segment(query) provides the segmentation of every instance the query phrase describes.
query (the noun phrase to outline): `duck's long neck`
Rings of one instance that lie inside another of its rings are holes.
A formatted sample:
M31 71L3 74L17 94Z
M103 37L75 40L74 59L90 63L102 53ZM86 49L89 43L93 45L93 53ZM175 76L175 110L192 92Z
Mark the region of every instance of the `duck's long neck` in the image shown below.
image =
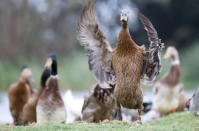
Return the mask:
M122 26L121 30L119 34L117 48L120 50L128 51L129 50L133 50L131 49L136 48L136 44L135 43L131 38L129 31L128 24L128 22L122 22Z
M52 66L52 75L55 76L57 75L57 62L58 61L54 60Z
M35 105L36 105L40 97L43 92L43 91L45 88L45 86L44 88L41 84L38 92L35 98L35 102L34 100Z
M169 79L168 77L170 84L175 85L180 82L181 76L180 65L180 61L178 55L173 56L171 57L172 59L171 67L169 73Z
M33 90L32 91L32 86L30 82L30 81L26 80L25 82L31 89L31 93Z
M22 84L27 84L27 80L21 76L19 79L19 83Z
M59 90L58 79L58 75L54 76L52 75L51 74L49 82L48 87L52 87L49 89L52 91L58 91Z
M125 30L129 31L128 24L128 23L129 22L125 21L123 22L122 23L122 29L127 29Z
M54 58L52 66L52 70L49 82L48 87L53 87L49 89L52 91L58 91L59 90L58 87L58 81L57 66L57 60L55 59Z
M26 82L20 79L19 79L18 83L20 86L21 87L25 87L26 83Z

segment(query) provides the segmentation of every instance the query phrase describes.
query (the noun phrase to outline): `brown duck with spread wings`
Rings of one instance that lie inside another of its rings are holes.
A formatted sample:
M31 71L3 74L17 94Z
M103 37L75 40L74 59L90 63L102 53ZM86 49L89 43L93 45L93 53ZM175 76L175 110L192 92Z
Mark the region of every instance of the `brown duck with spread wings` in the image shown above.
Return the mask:
M145 51L144 47L138 46L132 39L129 33L128 23L129 17L129 13L126 9L121 11L120 18L122 25L121 31L120 31L116 48L113 50L103 34L99 28L96 20L94 6L95 8L95 0L91 1L93 2L89 2L82 12L81 19L78 25L78 39L81 45L85 46L89 60L89 68L94 71L95 76L100 83L106 82L116 84L114 95L117 101L118 107L118 112L117 119L119 119L120 113L120 105L127 108L132 109L139 109L139 114L142 108L143 98L142 88L141 90L140 81L144 75L148 77L146 80L153 81L156 77L160 71L161 64L160 61L160 51L163 47L163 45L158 37L157 33L150 21L143 15L138 11L137 12L139 17L141 21L144 25L151 43L149 51Z

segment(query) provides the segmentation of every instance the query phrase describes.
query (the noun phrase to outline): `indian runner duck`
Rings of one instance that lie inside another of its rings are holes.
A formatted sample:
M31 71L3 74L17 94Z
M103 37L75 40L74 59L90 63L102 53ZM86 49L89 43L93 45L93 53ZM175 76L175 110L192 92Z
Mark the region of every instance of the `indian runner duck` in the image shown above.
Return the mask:
M199 86L196 91L194 93L191 99L190 98L190 103L189 108L190 112L191 112L196 115L199 116Z
M113 93L115 86L111 85L103 85L101 86L99 84L95 84L90 88L89 93L85 95L84 99L84 103L82 109L82 120L88 122L96 122L94 123L100 122L106 120L112 120L113 118L116 107L116 102ZM103 88L101 87L104 86L103 87L108 86L108 88Z
M93 0L84 7L81 18L78 24L78 39L83 47L84 46L87 52L89 65L90 70L93 70L95 76L100 83L112 83L116 84L114 91L114 95L117 101L117 105L118 111L117 119L119 120L120 116L120 111L121 105L126 108L131 109L138 109L139 115L141 114L143 99L143 95L142 90L140 84L142 78L148 81L154 81L156 77L159 73L161 68L160 54L160 50L163 48L163 44L159 38L157 33L155 29L151 23L142 13L137 10L138 17L144 25L151 44L150 45L149 51L145 51L145 48L142 46L138 46L132 39L129 32L128 22L129 20L129 10L122 10L120 16L120 20L122 24L121 32L120 31L116 48L113 50L103 34L99 28L95 15L95 9L94 11L96 1Z
M51 73L51 69L47 67L46 67L43 72L41 76L40 85L39 91L32 96L31 97L25 105L24 104L23 111L23 123L25 124L29 124L35 122L36 122L36 106L39 98L46 86L46 82L48 78L49 78Z
M180 81L181 77L180 64L179 56L177 51L175 47L168 47L164 56L164 58L168 59L169 57L172 60L171 67L168 73L166 74L155 84L153 89L155 97L154 100L154 107L157 112L161 114L159 115L166 115L171 112L175 112L178 107L179 107L179 111L180 110L186 106L187 99L183 90L183 86L181 82Z
M21 70L21 75L18 82L11 85L8 92L9 102L9 106L11 114L13 118L14 122L15 125L19 125L23 124L22 117L22 113L24 105L26 104L30 97L34 92L30 85L33 81L32 74L31 70L26 66L23 66Z
M57 123L62 123L66 121L66 111L64 103L59 92L58 78L57 71L57 64L56 55L54 54L50 54L46 63L47 67L51 67L51 75L49 79L48 85L43 91L38 101L37 108L36 106L36 111L37 123L41 124L42 123L46 123L50 122Z

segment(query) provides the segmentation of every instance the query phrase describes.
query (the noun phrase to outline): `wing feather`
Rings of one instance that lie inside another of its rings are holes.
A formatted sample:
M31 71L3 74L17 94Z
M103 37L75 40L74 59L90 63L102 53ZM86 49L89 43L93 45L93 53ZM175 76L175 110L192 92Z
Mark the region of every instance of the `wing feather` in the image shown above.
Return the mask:
M158 34L156 30L149 19L142 14L139 10L137 10L138 14L138 16L141 22L143 23L144 27L144 28L147 32L148 38L150 42L150 48L155 47L153 46L157 46L157 47L161 45L162 48L164 45L165 44L161 43L161 39L158 38Z
M92 2L89 2L87 6L84 8L82 13L81 18L78 24L78 41L79 39L81 45L84 46L86 51L87 51L89 68L90 70L94 71L94 74L96 78L99 82L105 82L112 81L112 80L114 77L114 72L112 66L112 49L110 45L103 34L99 28L99 27L96 20L94 8L95 8L95 0L92 0Z
M150 41L150 45L149 50L145 52L144 67L143 65L142 75L146 75L148 78L144 80L150 81L154 81L157 75L160 73L161 67L160 51L164 48L164 43L161 43L161 39L158 38L158 34L156 30L148 18L143 15L138 9L137 12L137 13L140 20L142 22L147 33L148 39Z

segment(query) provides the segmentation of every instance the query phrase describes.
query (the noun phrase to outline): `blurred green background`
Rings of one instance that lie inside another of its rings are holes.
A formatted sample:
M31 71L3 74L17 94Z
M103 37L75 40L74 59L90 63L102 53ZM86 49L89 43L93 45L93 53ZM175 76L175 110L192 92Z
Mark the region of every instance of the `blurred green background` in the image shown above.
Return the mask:
M83 7L87 2L87 0L1 0L0 3L0 90L7 90L10 84L17 81L19 79L21 66L25 64L32 70L35 81L33 85L34 89L39 87L40 77L44 64L49 53L53 52L56 53L58 60L58 72L60 80L60 88L63 90L69 89L76 90L87 90L90 86L96 82L92 72L88 71L88 66L86 53L76 39L76 26ZM182 80L186 89L194 89L199 83L198 79L199 77L199 18L199 0L139 0L98 0L96 7L96 13L100 26L105 35L114 48L117 41L117 37L120 26L119 15L120 9L125 8L131 9L138 8L149 18L157 30L160 37L167 47L171 45L175 46L179 51L181 61L182 73ZM130 19L130 32L134 40L138 43L148 46L149 44L146 33L142 25L135 16ZM170 68L170 60L162 60L163 69L159 77L165 74Z

